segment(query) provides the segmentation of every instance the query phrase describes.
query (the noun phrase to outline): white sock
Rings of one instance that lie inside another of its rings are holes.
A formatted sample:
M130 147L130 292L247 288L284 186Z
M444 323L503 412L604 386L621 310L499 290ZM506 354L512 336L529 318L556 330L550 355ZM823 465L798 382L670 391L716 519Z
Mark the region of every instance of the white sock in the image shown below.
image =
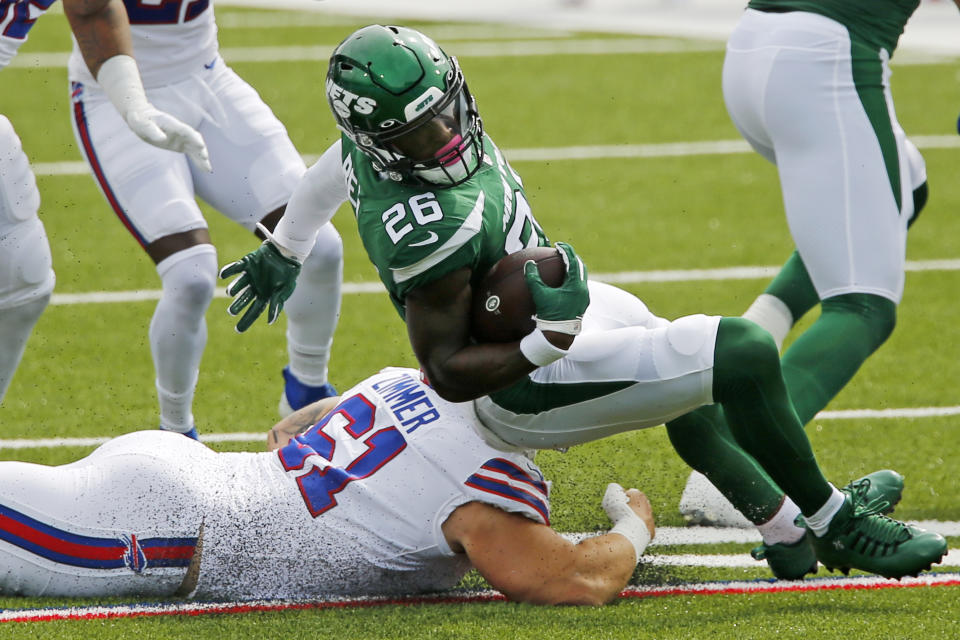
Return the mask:
M27 341L37 321L47 305L51 295L49 293L26 303L0 310L0 400L1 402L23 355Z
M779 350L782 345L794 322L792 314L786 304L778 298L770 294L762 293L741 317L751 320L769 332L773 337Z
M799 508L789 497L785 497L783 503L778 510L767 522L756 525L765 544L770 545L779 543L790 544L795 543L803 537L805 529L795 524L796 517L801 513Z
M287 318L287 333L290 370L299 381L311 386L320 386L327 382L327 370L334 331L339 317L343 266L343 250L341 237L330 223L321 228L313 248L304 262L297 280L297 287L284 307Z
M845 495L837 489L831 484L832 493L824 505L815 513L809 516L805 516L806 524L818 537L822 537L826 532L833 518L840 509L844 503Z
M150 344L157 375L156 382L160 407L160 426L171 431L185 432L193 428L192 401L199 373L199 365L206 342L207 332L204 316L214 293L218 268L216 249L211 244L200 244L176 253L160 262L157 267L163 286L163 292L150 325Z
M192 404L196 383L196 377L193 384L189 385L188 390L182 393L173 393L163 388L159 380L156 381L156 385L161 412L160 417L160 428L181 433L185 433L195 426L192 410Z

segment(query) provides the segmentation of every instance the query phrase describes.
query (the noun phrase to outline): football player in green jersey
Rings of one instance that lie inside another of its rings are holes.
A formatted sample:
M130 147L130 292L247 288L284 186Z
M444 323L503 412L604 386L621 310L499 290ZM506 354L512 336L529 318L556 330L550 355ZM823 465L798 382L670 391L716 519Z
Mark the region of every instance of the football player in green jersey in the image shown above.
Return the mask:
M915 220L927 199L927 177L923 158L897 121L891 93L889 61L907 22L921 2L917 0L752 0L729 38L723 72L723 93L732 121L754 149L778 167L787 219L797 250L744 315L768 330L780 346L793 325L810 309L820 303L821 316L793 342L782 358L783 376L801 422L807 424L847 384L867 358L886 340L893 330L904 284L907 227ZM722 497L711 498L706 485L695 500L696 474L690 478L680 509L690 517L699 512L723 513Z
M766 554L776 575L800 578L821 560L830 567L854 567L888 576L915 575L947 552L944 538L879 515L893 502L866 479L839 490L824 479L783 384L777 348L767 332L746 319L696 315L670 321L654 316L640 300L616 287L587 281L585 268L570 246L557 243L567 265L565 282L556 290L541 283L531 262L525 269L536 307L536 329L517 343L477 343L469 336L472 288L499 258L525 247L546 245L546 237L533 217L520 179L486 132L457 62L421 32L400 27L373 25L354 32L332 53L325 90L342 136L306 173L279 224L260 249L223 268L222 277L235 277L227 292L236 297L228 311L242 315L237 328L244 331L265 308L274 321L295 284L299 265L318 231L346 199L353 205L362 241L407 328L413 350L438 395L452 401L472 401L492 443L523 448L565 447L627 430L668 423L678 430L689 426L699 448L712 453L696 457L700 469L710 474L733 474L741 479L730 499L757 525L767 546L783 553Z

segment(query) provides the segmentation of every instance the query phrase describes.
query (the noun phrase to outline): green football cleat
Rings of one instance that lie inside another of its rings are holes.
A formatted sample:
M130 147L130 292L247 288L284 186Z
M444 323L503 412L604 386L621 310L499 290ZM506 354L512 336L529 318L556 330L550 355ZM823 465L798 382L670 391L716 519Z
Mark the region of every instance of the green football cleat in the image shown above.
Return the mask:
M777 579L788 580L798 580L809 574L815 574L818 568L817 558L809 539L813 535L809 533L800 540L792 544L779 543L771 545L763 544L751 550L752 557L757 560L766 560L773 574ZM877 498L884 500L888 506L881 510L881 514L890 514L901 498L904 485L903 475L891 470L879 470L871 473L850 483L841 489L844 493L850 494L856 491L865 491L859 487L866 486L866 502L871 502Z
M901 499L904 486L904 477L896 471L888 470L879 470L851 482L840 490L848 495L858 491L865 491L865 503L869 504L881 498L888 505L878 512L884 516L892 512ZM866 489L861 488L866 484Z
M777 579L786 580L801 580L807 573L814 574L818 571L818 561L810 541L811 533L807 531L800 540L792 544L778 543L772 545L762 544L751 551L752 557L757 560L766 560L773 574Z
M886 498L867 499L871 487L870 483L851 483L851 490L846 493L844 503L831 522L827 532L821 537L811 534L810 539L818 560L829 570L840 569L845 575L853 568L891 578L901 578L908 575L914 576L942 559L947 550L946 540L940 535L892 519L880 514L891 506Z

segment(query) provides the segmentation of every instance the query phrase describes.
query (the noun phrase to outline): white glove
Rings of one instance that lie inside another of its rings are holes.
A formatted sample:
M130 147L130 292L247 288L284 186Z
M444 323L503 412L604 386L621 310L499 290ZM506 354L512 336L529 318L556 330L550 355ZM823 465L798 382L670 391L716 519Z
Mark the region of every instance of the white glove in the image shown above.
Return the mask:
M609 483L602 500L602 507L615 526L608 533L617 533L625 537L634 547L635 555L637 562L642 555L651 539L650 532L642 518L636 514L629 505L629 499L623 487L616 483Z
M132 131L145 142L167 150L184 153L199 167L208 172L212 171L208 151L201 135L197 131L166 112L161 111L148 102L134 58L122 54L111 57L101 65L97 75L97 81Z

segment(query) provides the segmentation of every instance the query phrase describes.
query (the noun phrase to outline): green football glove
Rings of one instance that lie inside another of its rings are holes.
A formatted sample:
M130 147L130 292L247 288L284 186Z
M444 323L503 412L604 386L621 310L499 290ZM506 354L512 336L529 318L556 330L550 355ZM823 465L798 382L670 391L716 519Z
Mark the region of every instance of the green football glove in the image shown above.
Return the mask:
M244 308L249 306L236 325L236 330L241 333L247 330L266 308L268 308L268 324L276 321L286 301L294 291L301 266L297 261L283 256L273 244L268 241L262 244L257 250L248 254L241 259L225 266L220 273L220 278L224 279L239 275L227 288L227 294L235 298L228 308L228 313L232 316L237 316Z
M566 266L566 275L562 284L555 288L548 286L542 280L536 265L532 260L524 264L524 275L533 298L536 314L537 327L543 331L553 331L570 335L578 335L581 329L582 317L589 304L589 295L586 268L571 246L560 241L555 244Z

